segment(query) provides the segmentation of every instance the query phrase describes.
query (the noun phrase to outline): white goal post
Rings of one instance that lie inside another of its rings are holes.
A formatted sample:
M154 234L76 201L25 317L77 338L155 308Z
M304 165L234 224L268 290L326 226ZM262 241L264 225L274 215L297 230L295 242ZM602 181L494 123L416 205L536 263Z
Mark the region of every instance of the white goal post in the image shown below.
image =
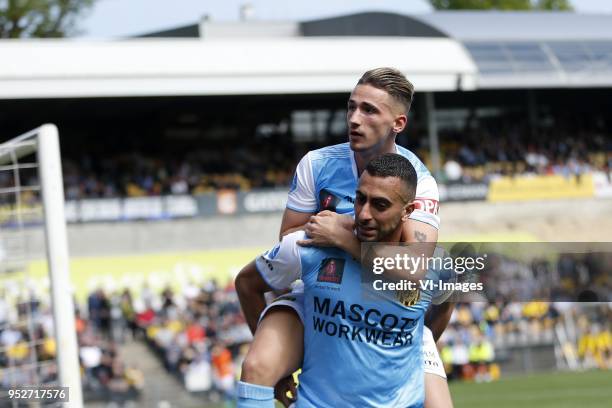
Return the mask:
M52 310L57 354L56 355L60 386L69 387L70 402L65 406L81 408L83 404L73 300L70 281L68 245L64 203L64 194L58 128L52 124L45 124L40 127L8 141L0 145L0 166L7 168L14 165L17 170L19 165L18 160L22 157L36 153L38 166L38 175L44 220L45 242L50 284ZM14 186L15 193L19 195L19 179Z

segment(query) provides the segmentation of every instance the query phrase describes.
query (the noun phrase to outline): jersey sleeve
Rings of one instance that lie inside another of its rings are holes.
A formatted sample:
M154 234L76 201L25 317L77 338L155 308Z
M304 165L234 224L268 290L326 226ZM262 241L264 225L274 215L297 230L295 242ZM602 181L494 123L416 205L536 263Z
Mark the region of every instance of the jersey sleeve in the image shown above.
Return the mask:
M428 174L418 178L415 201L416 206L415 210L411 213L410 218L419 221L426 223L439 230L440 220L438 213L439 207L439 194L437 184L434 178L429 174Z
M300 278L302 273L301 266L301 260L299 248L297 241L305 237L304 231L297 231L283 237L282 241L275 245L272 249L265 252L256 259L256 268L266 283L275 290L281 290L289 288L294 281Z
M314 213L317 209L317 200L315 190L315 186L310 153L304 156L300 161L297 166L288 196L287 204L287 208L295 211L307 213Z
M454 285L457 281L457 274L453 268L444 260L449 259L450 255L446 250L441 247L436 247L433 257L443 261L441 262L434 262L434 266L427 271L428 278L433 280L437 285L433 291L432 296L432 304L437 305L441 304L447 301L454 292ZM449 286L440 287L443 284Z

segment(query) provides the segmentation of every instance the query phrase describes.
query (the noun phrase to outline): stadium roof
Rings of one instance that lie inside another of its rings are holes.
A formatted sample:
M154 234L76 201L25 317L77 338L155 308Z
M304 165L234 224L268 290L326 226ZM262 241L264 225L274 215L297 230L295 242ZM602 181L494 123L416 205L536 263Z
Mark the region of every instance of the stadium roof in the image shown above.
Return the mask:
M144 34L137 37L207 37L205 38L304 36L398 36L421 37L450 37L461 41L484 40L581 40L612 39L612 14L581 14L569 12L542 12L458 11L448 11L416 15L405 15L386 12L368 12L337 16L300 22L252 20L233 22L205 20L200 23Z
M415 84L418 91L445 91L478 89L612 86L612 15L588 15L560 12L442 12L411 16L372 12L301 22L274 22L252 21L226 23L211 21L123 40L101 42L60 40L0 40L0 99L125 96L205 95L227 95L348 92L362 72L371 67L389 65L401 69Z
M478 68L478 88L586 87L601 86L612 86L612 15L579 14L567 12L439 12L422 15L406 16L389 13L361 13L300 23L302 36L373 36L448 37L460 42L468 51Z
M0 99L126 96L205 95L229 95L349 92L364 71L377 66L394 66L406 73L419 91L445 91L461 89L474 89L476 68L462 46L449 38L367 38L363 37L327 38L312 38L295 37L289 38L224 40L220 39L161 39L141 38L110 42L89 42L58 40L0 40L0 52L3 62L0 66Z
M612 15L579 14L564 12L440 12L421 16L420 19L463 43L478 66L478 88L576 87L612 86Z
M612 14L582 14L570 12L539 12L535 11L519 12L502 12L498 11L468 12L439 12L417 16L418 19L439 29L452 37L462 41L513 41L522 40L526 41L543 40L600 40L605 39L612 40Z
M301 36L312 37L403 37L452 38L463 45L478 68L477 85L481 89L495 88L590 87L612 85L612 14L580 14L568 12L546 12L454 11L409 16L384 12L372 12L333 17L297 23L248 21L239 23L203 22L200 28L201 35L208 38ZM150 35L167 35L168 31ZM191 32L198 28L194 25Z

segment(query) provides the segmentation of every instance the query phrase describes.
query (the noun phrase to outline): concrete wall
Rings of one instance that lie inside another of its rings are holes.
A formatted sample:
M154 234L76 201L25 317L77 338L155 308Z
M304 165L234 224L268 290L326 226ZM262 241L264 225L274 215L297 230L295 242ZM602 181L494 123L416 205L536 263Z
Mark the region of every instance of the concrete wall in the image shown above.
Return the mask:
M521 233L527 232L544 241L571 242L581 241L588 242L612 241L612 199L573 199L549 201L496 203L480 202L454 203L442 204L440 212L441 220L441 238L450 237L460 234L479 234L516 232Z
M167 252L169 251L248 247L267 247L276 242L280 223L281 213L251 215L168 221L70 225L68 229L71 256L86 256ZM440 214L442 219L440 239L451 239L458 235L466 235L516 233L530 233L544 241L612 241L612 200L592 199L511 203L490 203L484 202L450 203L442 205ZM30 253L44 253L44 243L42 232L29 230L23 240L10 231L1 231L5 248L11 242L24 242Z

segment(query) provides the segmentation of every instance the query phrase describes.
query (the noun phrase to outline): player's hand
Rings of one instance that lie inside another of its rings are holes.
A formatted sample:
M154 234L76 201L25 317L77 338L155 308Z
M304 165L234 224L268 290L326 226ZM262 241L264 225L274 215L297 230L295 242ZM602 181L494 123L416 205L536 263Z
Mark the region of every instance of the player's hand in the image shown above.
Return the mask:
M332 213L332 214L336 214L339 218L339 224L346 230L352 232L350 233L354 233L355 225L355 221L353 217L349 215L340 215L336 213ZM330 212L328 211L326 210L326 212Z
M348 216L344 216L328 210L320 212L316 215L311 216L308 222L304 227L305 232L309 238L297 241L298 245L304 246L339 247L341 242L346 239L346 234L352 234L354 222L352 218Z
M278 382L274 389L275 397L278 401L282 403L285 408L288 408L291 404L295 402L297 398L297 385L293 377L293 375L289 375ZM287 392L291 392L292 397L287 396Z

